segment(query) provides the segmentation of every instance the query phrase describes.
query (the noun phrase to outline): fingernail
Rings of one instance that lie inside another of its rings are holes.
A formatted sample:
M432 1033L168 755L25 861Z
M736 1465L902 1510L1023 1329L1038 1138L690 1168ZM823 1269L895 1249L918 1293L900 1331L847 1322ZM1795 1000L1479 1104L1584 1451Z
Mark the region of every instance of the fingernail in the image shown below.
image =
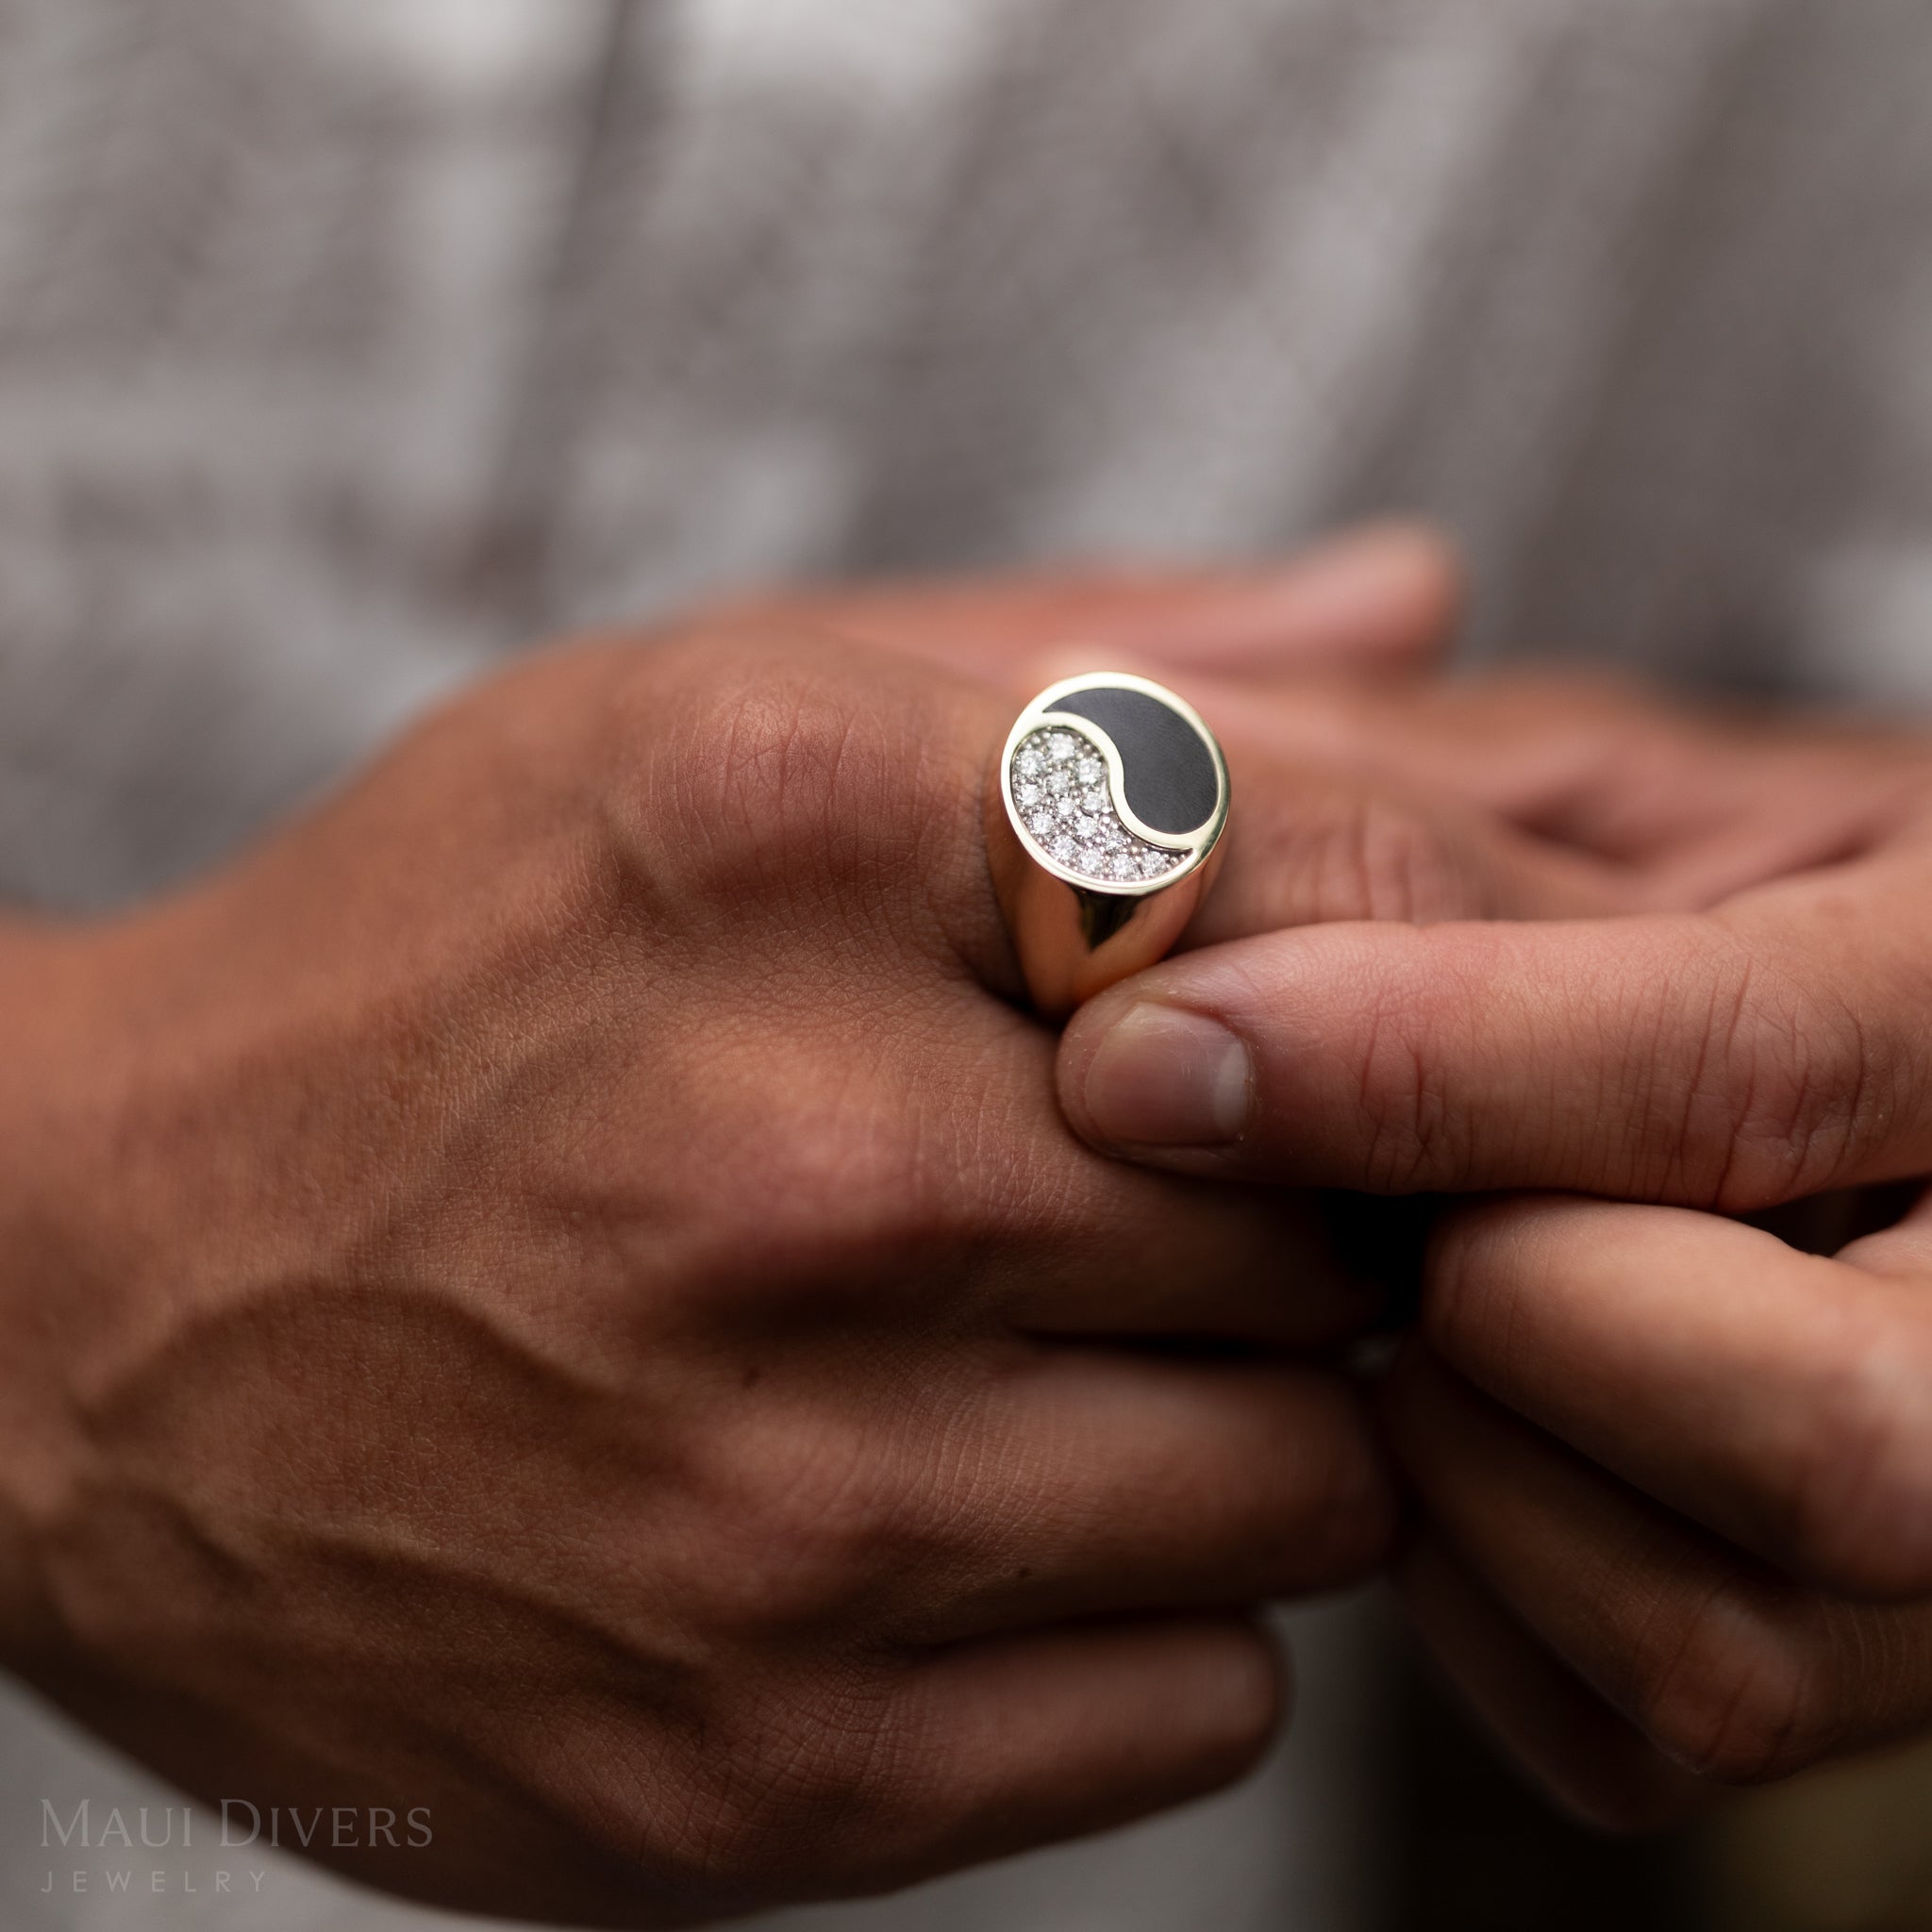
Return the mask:
M1246 1125L1253 1071L1245 1043L1217 1022L1183 1008L1145 1001L1130 1008L1110 1024L1087 1060L1081 1097L1087 1120L1097 1138L1121 1145L1207 1148L1226 1145L1239 1138Z

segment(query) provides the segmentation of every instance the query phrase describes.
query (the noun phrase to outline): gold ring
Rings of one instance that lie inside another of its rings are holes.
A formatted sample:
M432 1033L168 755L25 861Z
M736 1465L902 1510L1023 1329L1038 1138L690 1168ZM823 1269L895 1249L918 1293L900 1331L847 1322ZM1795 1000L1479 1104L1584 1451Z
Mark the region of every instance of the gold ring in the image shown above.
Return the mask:
M1191 706L1156 683L1129 675L1096 673L1057 683L1033 700L1016 720L988 787L988 838L995 884L1031 999L1042 1015L1058 1020L1111 984L1159 960L1176 941L1211 885L1228 816L1229 784L1224 758L1211 731Z

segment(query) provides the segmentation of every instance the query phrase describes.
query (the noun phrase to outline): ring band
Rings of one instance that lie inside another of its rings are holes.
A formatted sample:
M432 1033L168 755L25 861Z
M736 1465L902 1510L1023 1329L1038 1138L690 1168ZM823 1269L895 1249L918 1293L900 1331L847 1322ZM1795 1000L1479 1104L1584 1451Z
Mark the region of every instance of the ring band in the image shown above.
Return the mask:
M1178 939L1211 884L1228 815L1229 785L1224 758L1211 731L1191 706L1156 683L1128 675L1096 673L1058 683L1031 701L1012 726L989 785L988 834L995 884L1031 999L1042 1015L1058 1020L1107 987L1161 958Z

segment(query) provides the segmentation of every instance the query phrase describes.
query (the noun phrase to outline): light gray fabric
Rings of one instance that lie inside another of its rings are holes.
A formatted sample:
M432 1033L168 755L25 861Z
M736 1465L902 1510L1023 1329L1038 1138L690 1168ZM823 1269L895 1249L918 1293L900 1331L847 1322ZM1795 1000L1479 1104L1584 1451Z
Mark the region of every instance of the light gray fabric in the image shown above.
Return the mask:
M1687 675L1923 702L1932 687L1932 18L1922 0L0 0L0 898L106 906L178 879L352 763L407 715L547 628L647 611L758 578L1014 563L1074 553L1261 555L1352 515L1400 508L1441 516L1472 547L1482 591L1471 649L1588 654ZM1250 1793L1136 1838L961 1882L916 1904L815 1918L813 1926L1180 1928L1363 1924L1366 1896L1317 1808L1357 1789L1360 1753L1295 1757ZM379 1909L291 1874L273 1916L157 1904L142 1924L373 1926ZM36 1899L41 1869L6 1846L9 1926L131 1924L125 1902ZM114 1779L18 1716L8 1781ZM1331 1632L1311 1689L1353 1682Z

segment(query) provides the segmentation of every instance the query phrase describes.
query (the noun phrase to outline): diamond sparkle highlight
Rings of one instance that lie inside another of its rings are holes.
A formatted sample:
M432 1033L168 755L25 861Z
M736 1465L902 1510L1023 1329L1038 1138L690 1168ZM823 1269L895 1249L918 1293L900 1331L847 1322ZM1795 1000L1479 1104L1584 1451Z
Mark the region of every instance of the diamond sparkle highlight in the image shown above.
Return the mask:
M1021 820L1039 845L1059 864L1102 885L1134 884L1161 878L1185 864L1188 855L1158 848L1128 831L1105 790L1106 765L1097 744L1068 727L1058 725L1034 731L1015 749L1008 782Z

